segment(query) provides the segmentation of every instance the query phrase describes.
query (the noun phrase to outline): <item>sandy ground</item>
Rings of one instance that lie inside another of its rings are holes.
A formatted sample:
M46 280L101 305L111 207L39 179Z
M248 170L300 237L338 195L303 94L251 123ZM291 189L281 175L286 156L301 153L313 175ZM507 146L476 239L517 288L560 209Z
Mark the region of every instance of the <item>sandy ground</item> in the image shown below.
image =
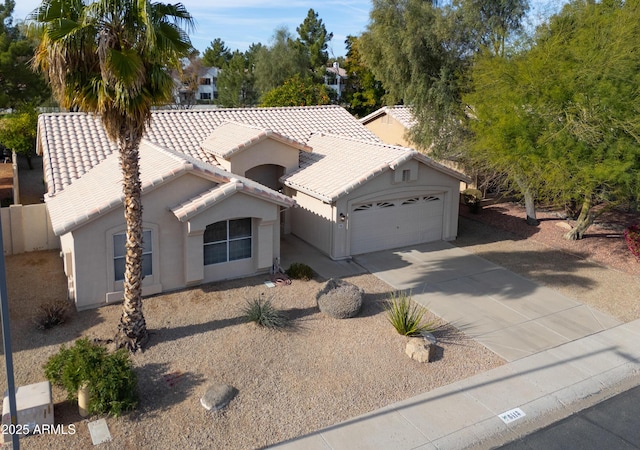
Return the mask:
M500 358L442 322L435 334L440 340L436 360L426 365L409 359L404 353L406 338L397 334L387 320L382 305L392 289L370 274L348 279L366 290L366 295L362 311L358 317L346 320L331 319L319 313L314 296L325 280L296 281L290 286L266 288L263 276L214 284L146 299L144 311L152 337L147 351L132 356L139 379L140 404L135 412L120 418L106 418L113 440L101 448L194 448L245 449L258 448L296 437L503 364ZM44 380L42 365L60 346L82 336L105 338L113 337L120 312L119 304L73 314L67 323L47 331L37 331L31 323L39 303L65 297L65 282L57 252L39 252L7 257L16 385L22 385ZM74 426L77 431L72 435L39 435L23 438L22 448L90 448L91 442L86 420L80 419L76 406L66 401L63 390L54 387L56 423ZM241 310L247 299L266 296L293 321L294 328L288 331L272 331L241 321ZM239 392L226 409L219 412L207 412L199 402L208 385L219 382L233 385Z
M558 290L568 296L595 307L625 322L640 318L640 263L627 248L623 236L624 228L633 223L640 223L640 218L638 214L624 212L617 215L605 215L587 231L586 237L579 241L566 241L562 236L574 222L559 218L557 211L541 211L538 217L542 219L539 227L530 227L524 220L524 209L516 203L500 203L486 208L479 214L468 214L462 206L458 238L454 244L539 283Z

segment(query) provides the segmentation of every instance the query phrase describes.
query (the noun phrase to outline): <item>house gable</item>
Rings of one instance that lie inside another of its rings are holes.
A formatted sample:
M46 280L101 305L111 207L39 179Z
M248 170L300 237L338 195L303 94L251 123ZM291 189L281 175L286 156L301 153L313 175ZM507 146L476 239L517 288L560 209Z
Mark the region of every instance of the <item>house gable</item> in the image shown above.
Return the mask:
M218 164L227 171L242 176L247 176L256 179L247 174L253 168L266 165L282 167L282 173L289 173L298 168L300 151L308 152L313 151L309 146L271 130L233 122L226 122L214 130L212 134L203 141L201 145L203 150L215 157ZM273 182L262 182L267 186L277 189ZM265 181L263 176L255 181Z

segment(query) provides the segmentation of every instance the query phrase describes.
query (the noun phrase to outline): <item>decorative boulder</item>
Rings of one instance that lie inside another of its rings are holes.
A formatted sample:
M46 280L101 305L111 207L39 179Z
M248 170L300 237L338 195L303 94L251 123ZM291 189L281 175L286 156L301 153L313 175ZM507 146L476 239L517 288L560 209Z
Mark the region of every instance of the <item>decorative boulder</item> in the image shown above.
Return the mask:
M201 398L201 405L207 410L218 410L223 408L234 398L238 391L232 386L224 384L216 384L209 387Z
M364 290L350 283L340 279L333 279L332 277L318 293L316 297L320 311L329 316L334 318L341 319L350 318L356 316L361 309Z
M435 350L435 344L426 343L424 338L420 337L410 338L406 344L405 353L412 359L417 361L421 363L426 363L430 362L433 358Z

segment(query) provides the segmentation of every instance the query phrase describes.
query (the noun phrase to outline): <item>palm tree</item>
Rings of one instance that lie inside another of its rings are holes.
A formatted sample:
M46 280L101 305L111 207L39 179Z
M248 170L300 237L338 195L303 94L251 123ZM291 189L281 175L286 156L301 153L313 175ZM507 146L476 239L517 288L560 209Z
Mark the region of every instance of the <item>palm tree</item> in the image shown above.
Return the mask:
M115 340L118 347L125 347L132 351L140 349L148 341L148 333L142 309L141 293L142 269L142 210L139 165L139 144L151 117L152 105L169 103L174 85L169 69L179 67L180 59L190 53L193 48L183 26L189 29L194 25L192 17L181 4L152 3L148 0L97 0L87 4L82 0L43 0L42 4L30 16L32 32L41 39L32 64L47 76L55 96L63 108L98 114L109 138L118 145L123 178L124 212L126 227L124 294L123 310Z

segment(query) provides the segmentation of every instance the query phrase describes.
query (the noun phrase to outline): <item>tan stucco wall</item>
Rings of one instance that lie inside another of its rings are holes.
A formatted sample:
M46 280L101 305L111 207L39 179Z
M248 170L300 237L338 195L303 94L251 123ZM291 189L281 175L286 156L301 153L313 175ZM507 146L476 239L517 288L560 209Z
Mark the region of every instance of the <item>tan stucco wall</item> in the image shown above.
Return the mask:
M333 210L332 206L301 192L297 192L287 188L285 194L289 195L295 199L297 203L296 207L290 210L290 216L291 233L299 237L325 253L330 255Z
M348 195L341 198L335 204L336 216L342 212L348 216L341 229L338 222L334 225L331 251L330 256L336 260L350 256L349 212L355 204L364 202L374 199L395 199L409 197L414 193L445 193L443 233L443 240L453 240L457 235L459 195L459 183L456 179L412 159L395 170L388 170L356 189ZM402 182L398 175L405 169L413 169L418 171L414 181Z
M236 154L231 157L229 165L224 168L235 174L245 176L246 171L257 166L268 164L281 166L285 168L285 173L288 173L298 168L299 160L299 150L276 140L267 138Z
M213 182L192 174L186 174L143 195L143 214L144 228L152 228L153 242L153 276L143 279L143 295L179 289L188 285L252 273L261 268L270 266L274 251L274 239L279 240L279 226L275 226L265 232L261 219L254 219L253 258L234 265L243 267L235 267L236 272L223 264L215 265L217 269L209 269L204 273L202 254L202 233L194 239L201 258L197 261L203 275L200 279L191 278L187 283L187 260L194 255L187 252L188 228L196 229L194 224L180 222L169 209L213 187ZM72 253L74 291L77 309L81 310L99 306L122 298L122 282L115 282L113 278L113 234L125 231L123 210L119 208L103 215L61 238L62 251ZM252 197L243 203L244 194L235 194L214 207L195 217L205 225L197 224L204 230L207 224L231 218L266 216L278 224L278 206ZM265 254L269 259L269 264L265 263Z
M374 133L383 142L390 145L395 145L412 148L413 144L406 138L406 128L391 116L385 113L373 120L365 124L365 127Z
M397 145L410 148L416 148L408 137L408 131L403 125L388 114L384 114L364 125L385 143L391 145ZM438 160L438 162L454 170L464 173L459 165L452 161L442 160ZM459 181L459 189L462 190L474 186L463 181Z
M350 257L349 213L353 205L373 199L395 199L409 197L415 194L445 193L443 240L456 239L458 222L459 183L457 179L429 167L415 160L411 160L394 170L388 170L330 205L300 192L290 194L296 199L299 206L291 210L292 222L292 233L314 246L332 258L338 260ZM403 183L401 174L404 169L412 170L411 181ZM341 212L347 219L343 222L339 219Z

